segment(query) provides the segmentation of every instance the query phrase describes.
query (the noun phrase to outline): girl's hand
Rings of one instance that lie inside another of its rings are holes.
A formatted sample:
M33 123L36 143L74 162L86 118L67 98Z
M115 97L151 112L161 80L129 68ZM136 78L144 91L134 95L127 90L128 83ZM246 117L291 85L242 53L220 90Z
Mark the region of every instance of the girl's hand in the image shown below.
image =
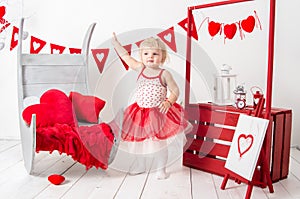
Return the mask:
M169 109L172 105L168 100L164 101L157 107L159 108L161 113L166 114L167 113Z
M120 42L118 40L115 32L113 32L112 43L114 46L117 42L118 43Z

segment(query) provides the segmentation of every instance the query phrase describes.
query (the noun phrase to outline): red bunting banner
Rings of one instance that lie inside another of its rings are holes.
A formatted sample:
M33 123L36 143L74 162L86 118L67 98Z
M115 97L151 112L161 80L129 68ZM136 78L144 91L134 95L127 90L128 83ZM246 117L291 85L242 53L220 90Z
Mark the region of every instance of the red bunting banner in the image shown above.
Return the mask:
M10 26L10 23L6 22L8 23L5 23L5 25L1 27L0 32L0 33L4 31L6 28Z
M31 36L30 51L31 54L38 54L43 48L46 44L46 42L40 39L33 36Z
M0 6L0 24L4 24L0 29L0 33L4 31L6 28L10 26L10 23L6 20L3 18L5 16L6 12L6 7L4 6Z
M81 54L81 49L77 48L69 48L70 54Z
M10 49L11 52L18 44L18 36L19 28L15 27L16 26L13 26L12 34L11 38Z
M193 15L192 14L191 23L191 35L194 39L198 40L198 35L194 19ZM186 32L188 28L188 18L187 18L183 20L178 23L178 25L182 27Z
M156 35L161 38L161 40L165 42L174 52L177 52L176 45L174 30L174 27L172 27L168 29Z
M225 24L220 22L210 21L209 17L206 17L202 22L197 31L194 18L192 14L191 23L191 35L194 39L198 40L198 33L201 27L206 20L208 23L208 32L212 38L218 34L224 34L224 39L233 39L237 31L239 31L241 39L245 38L245 33L251 33L254 29L254 27L258 27L262 29L257 13L254 10L254 15L251 15L244 19L229 24ZM174 30L174 26L168 29L157 34L157 35L169 48L175 52L177 52L176 42ZM109 53L109 49L108 48L104 49L91 49L94 59L101 74L104 69L105 63ZM35 54L39 53L43 49L47 42L35 37L31 36L30 47L30 53ZM11 42L10 46L10 50L13 50L18 44L18 36L19 28L14 26L12 32ZM0 25L0 33L8 27L11 24L2 17L5 15L5 7L0 5L0 24L5 24L1 27ZM51 54L62 54L66 47L59 45L50 43ZM184 19L177 24L182 27L186 32L188 29L188 18ZM69 48L70 54L80 54L82 50L78 48ZM129 45L123 46L131 56L131 50L132 44L127 44ZM118 55L122 62L122 63L127 71L130 67L123 61L119 55ZM138 41L134 43L139 47L144 40Z
M130 43L129 45L123 46L128 53L130 56L131 54L131 49L132 45ZM120 56L117 52L119 58L120 58L121 61L126 70L130 69L129 68L129 67Z
M92 53L93 56L97 65L99 72L102 73L107 58L108 56L109 50L108 48L106 49L91 49Z
M66 47L50 43L51 53L52 54L62 54Z

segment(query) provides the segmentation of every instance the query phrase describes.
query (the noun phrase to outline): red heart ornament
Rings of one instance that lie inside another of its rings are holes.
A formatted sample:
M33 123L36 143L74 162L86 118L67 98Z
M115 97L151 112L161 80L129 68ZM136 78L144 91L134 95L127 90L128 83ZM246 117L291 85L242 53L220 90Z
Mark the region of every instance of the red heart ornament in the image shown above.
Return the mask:
M240 155L241 158L251 147L252 147L254 139L254 137L250 134L246 136L245 134L241 134L240 136L239 134L238 141L238 151Z
M49 180L52 184L56 185L60 185L63 181L64 183L65 177L58 174L54 174L49 176L48 177L48 182Z
M226 37L226 38L231 39L233 38L237 30L236 24L234 23L230 24L226 24L224 27L224 33Z
M209 33L212 37L216 35L220 30L221 24L217 22L211 21L210 21L208 25L208 29Z
M55 89L50 89L43 94L40 99L40 104L36 104L29 106L23 111L22 116L25 122L30 126L32 114L36 114L36 123L37 127L52 126L57 123L64 124L68 124L74 127L76 119L73 113L72 103L66 94L59 90Z
M2 19L6 12L6 10L5 6L0 6L0 19Z
M251 33L253 31L255 24L255 18L252 16L250 16L246 19L242 20L241 25L242 29L249 33Z

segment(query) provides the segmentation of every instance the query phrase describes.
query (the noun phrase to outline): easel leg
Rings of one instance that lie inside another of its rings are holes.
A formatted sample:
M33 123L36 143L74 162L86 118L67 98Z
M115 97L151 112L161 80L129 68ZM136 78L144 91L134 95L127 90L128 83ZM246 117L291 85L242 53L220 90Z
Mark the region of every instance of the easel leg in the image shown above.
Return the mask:
M253 188L253 185L252 184L248 184L247 189L247 190L246 194L245 199L250 199L251 197L252 192Z
M224 190L226 186L227 182L229 178L229 174L225 174L224 178L221 185L221 189Z

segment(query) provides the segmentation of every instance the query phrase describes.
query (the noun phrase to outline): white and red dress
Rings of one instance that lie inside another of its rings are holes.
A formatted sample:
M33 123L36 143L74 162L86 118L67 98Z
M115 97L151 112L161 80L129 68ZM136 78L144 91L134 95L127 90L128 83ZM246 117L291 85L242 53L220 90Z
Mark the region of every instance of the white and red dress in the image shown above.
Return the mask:
M121 134L122 141L128 142L135 145L135 152L141 154L156 152L166 146L171 140L173 141L176 136L180 134L183 136L185 142L185 136L184 132L186 132L191 128L191 124L186 119L184 109L179 104L175 103L171 106L166 114L160 113L158 106L167 98L167 87L163 84L161 76L164 70L163 68L158 75L153 77L149 77L144 74L145 66L140 73L137 80L136 102L127 107L124 111Z

